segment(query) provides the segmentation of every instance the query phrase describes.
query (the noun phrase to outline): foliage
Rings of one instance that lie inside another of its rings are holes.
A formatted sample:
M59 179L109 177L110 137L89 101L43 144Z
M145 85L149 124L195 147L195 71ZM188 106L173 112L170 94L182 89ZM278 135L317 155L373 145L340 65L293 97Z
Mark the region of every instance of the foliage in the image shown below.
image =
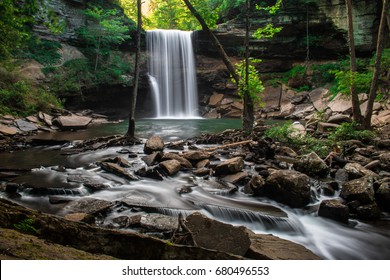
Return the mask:
M253 36L258 39L263 39L263 38L267 39L272 38L278 33L282 30L282 27L274 27L274 25L270 23L271 24L268 24L264 27L258 29L254 32Z
M53 65L57 64L61 58L60 52L58 52L61 48L61 44L56 41L51 41L38 38L34 36L28 40L27 44L27 48L22 51L20 55L21 58L33 59L46 66Z
M146 21L144 24L145 27L151 29L155 28L166 29L195 30L202 29L199 23L197 20L186 7L182 0L168 0L166 1L152 1L151 7L152 9L150 16L149 15L150 22ZM214 28L218 19L218 7L214 7L210 1L198 0L192 0L191 3L206 22L210 28Z
M297 135L297 129L293 127L289 121L285 123L269 128L265 131L265 136L277 141L281 142L286 145L290 146L299 152L305 154L313 151L317 153L321 157L326 157L329 153L331 149L331 141L327 139L322 139L316 138L307 133L306 135Z
M312 76L311 80L314 84L318 85L322 85L324 84L333 82L335 78L333 73L336 71L340 70L340 66L338 64L334 63L326 63L328 64L313 65L310 70L312 71Z
M260 60L251 58L249 66L249 74L248 85L246 85L246 80L245 61L241 61L241 62L236 64L236 74L241 78L238 85L238 94L242 99L247 90L250 94L251 98L256 104L261 105L261 96L260 94L264 91L264 87L259 77L259 73L258 72L252 63L260 62Z
M363 130L359 129L359 125L357 123L353 122L351 123L343 123L334 131L330 134L329 138L336 142L349 140L353 140L368 141L375 137L376 133L370 130Z
M30 218L27 218L23 220L16 224L14 224L14 227L18 230L25 233L30 234L36 234L38 233L38 229L34 226L35 221L34 220Z
M372 78L372 72L365 72L363 73L347 71L340 70L338 71L333 72L335 76L335 81L337 85L337 92L340 92L347 95L350 93L350 88L353 84L355 88L358 93L362 93L363 92L365 93L369 91Z
M0 68L0 114L9 114L23 116L27 116L35 113L38 111L46 111L52 107L61 107L61 102L52 94L42 88L40 88L35 85L29 80L20 76L20 74L8 71L3 68Z

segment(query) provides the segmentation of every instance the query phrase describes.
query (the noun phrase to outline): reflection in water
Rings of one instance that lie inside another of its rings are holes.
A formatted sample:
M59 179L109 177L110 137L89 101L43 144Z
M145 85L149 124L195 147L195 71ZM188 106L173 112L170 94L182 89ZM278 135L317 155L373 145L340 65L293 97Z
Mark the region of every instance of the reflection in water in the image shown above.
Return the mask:
M24 183L26 189L21 191L22 197L15 200L19 203L38 210L63 216L69 210L61 204L50 204L49 199L50 193L41 193L33 190L40 187L48 188L56 195L66 195L66 199L76 199L87 196L117 202L126 208L120 211L114 208L107 218L107 222L119 215L132 214L131 209L141 207L149 211L177 216L181 213L185 216L197 211L221 221L237 225L243 225L256 232L270 234L302 244L324 259L390 259L390 234L385 227L373 226L363 222L353 221L346 225L316 216L320 200L330 197L323 197L313 189L316 196L309 208L303 209L293 209L264 198L256 198L246 195L239 190L233 193L214 192L209 188L214 182L193 178L190 172L182 172L174 177L159 181L148 179L130 182L102 170L95 163L103 159L118 156L119 147L71 155L61 155L61 146L48 148L38 147L23 152L5 153L1 154L0 168L33 170L17 178L15 182ZM181 121L168 120L158 122L146 120L137 127L144 138L150 133L165 135L165 139L177 139L178 135L184 138L191 137L204 130L203 125L211 126L212 122L203 122L203 120ZM106 190L91 193L82 184L82 177L90 177L109 186ZM143 146L126 147L140 156L135 159L125 158L135 165L142 165ZM189 188L188 192L182 192L183 187ZM66 193L66 190L76 191ZM388 225L389 220L383 221Z

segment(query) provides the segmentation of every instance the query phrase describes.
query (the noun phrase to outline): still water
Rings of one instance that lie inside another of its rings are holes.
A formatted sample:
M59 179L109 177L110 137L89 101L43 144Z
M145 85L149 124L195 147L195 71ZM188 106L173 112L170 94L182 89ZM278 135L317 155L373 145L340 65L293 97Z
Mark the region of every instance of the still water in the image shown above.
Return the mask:
M49 203L49 195L59 195L77 199L84 197L91 197L113 201L120 201L137 198L143 203L147 202L153 207L155 212L176 216L180 213L187 215L197 210L208 216L224 222L236 225L243 225L258 233L272 234L303 245L324 259L390 259L390 217L386 216L374 224L351 219L347 225L317 216L317 211L321 200L330 198L322 195L314 179L312 183L312 202L303 209L293 209L265 198L251 197L242 192L242 186L235 192L216 190L211 186L217 182L193 176L191 172L181 172L177 175L160 181L145 179L131 182L103 171L95 163L101 160L118 156L118 151L124 147L116 147L70 155L62 154L69 144L53 146L41 146L23 151L0 154L0 169L32 170L14 179L15 182L24 184L26 188L15 202L46 212L64 216L68 211L65 205ZM146 138L152 135L160 135L166 142L189 138L205 132L215 132L230 128L238 128L242 125L239 120L149 120L137 121L137 132L139 137ZM58 138L77 140L98 136L126 133L127 126L125 122L116 124L109 124L74 133L50 134ZM89 177L108 186L106 190L91 193L80 182L68 180L80 176ZM143 145L129 147L138 157L129 160L133 166L142 166ZM108 223L115 217L119 215L131 214L131 209L123 209L119 212L114 209L102 223ZM191 186L191 192L180 192L179 189ZM249 168L248 172L255 172ZM3 192L0 196L6 196Z

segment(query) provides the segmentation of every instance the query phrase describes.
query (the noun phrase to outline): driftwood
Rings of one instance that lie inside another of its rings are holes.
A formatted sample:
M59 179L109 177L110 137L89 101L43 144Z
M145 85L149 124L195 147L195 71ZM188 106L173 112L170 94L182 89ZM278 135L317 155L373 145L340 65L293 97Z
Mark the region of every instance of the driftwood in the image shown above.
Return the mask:
M198 246L194 238L191 230L186 226L185 221L182 214L180 213L178 218L178 222L179 224L172 237L172 239L173 243L177 244L188 245L192 245L196 247L198 247Z
M208 151L212 151L220 149L228 148L237 146L247 144L254 142L253 140L245 140L243 141L232 143L227 144L219 146L208 148L203 150Z

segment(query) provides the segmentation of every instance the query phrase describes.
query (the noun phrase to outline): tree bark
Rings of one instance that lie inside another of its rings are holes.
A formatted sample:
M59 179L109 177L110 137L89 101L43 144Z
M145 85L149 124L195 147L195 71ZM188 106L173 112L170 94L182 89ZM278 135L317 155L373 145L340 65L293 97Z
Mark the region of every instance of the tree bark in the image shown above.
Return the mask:
M142 7L141 0L137 0L137 14L138 12L137 21L137 43L136 47L135 66L134 84L131 99L130 106L129 121L128 130L126 134L128 138L135 138L135 114L137 97L139 80L140 70L140 63L141 45L141 41L142 19Z
M364 119L364 128L367 129L371 128L371 121L373 106L376 96L378 85L378 80L380 72L380 66L383 48L383 44L385 32L385 28L387 17L388 0L383 0L383 3L380 24L378 34L376 50L376 57L374 66L372 82L371 85L365 114Z
M353 20L352 15L352 9L351 0L345 0L347 13L348 27L348 40L349 44L350 62L350 68L352 79L350 89L352 104L353 117L354 121L361 125L363 124L363 119L361 114L359 98L354 83L354 76L357 71L356 60L355 48L354 39Z
M245 87L243 101L244 101L243 118L242 123L243 121L243 130L247 132L251 133L253 129L254 119L254 106L250 91L249 90L249 18L250 0L246 0L246 24L245 47Z
M189 0L183 0L188 8L194 16L195 16L202 27L203 31L209 36L212 42L216 48L229 72L233 78L236 82L238 84L240 77L236 74L234 65L231 62L223 47L220 43L218 39L210 29L205 21L202 17L193 6L190 2Z

